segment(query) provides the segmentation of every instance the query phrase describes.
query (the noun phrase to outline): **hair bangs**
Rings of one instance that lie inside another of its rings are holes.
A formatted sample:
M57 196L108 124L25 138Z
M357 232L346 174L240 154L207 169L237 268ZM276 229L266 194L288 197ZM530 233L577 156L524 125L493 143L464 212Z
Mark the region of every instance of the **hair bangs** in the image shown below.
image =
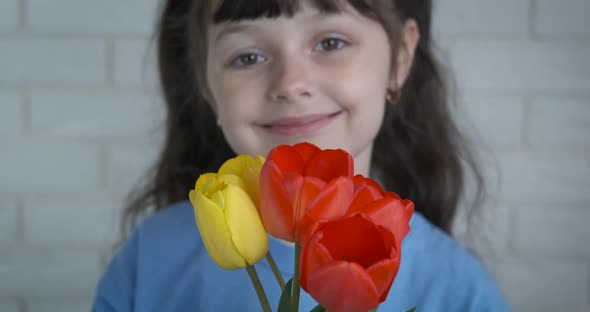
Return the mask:
M261 18L277 18L281 16L291 17L302 8L302 0L285 0L281 1L277 0L220 0L213 11L212 18L213 23L234 22L244 20L251 20ZM322 13L327 14L338 13L342 11L347 4L354 8L362 14L367 15L373 15L374 8L370 0L309 0L310 4Z

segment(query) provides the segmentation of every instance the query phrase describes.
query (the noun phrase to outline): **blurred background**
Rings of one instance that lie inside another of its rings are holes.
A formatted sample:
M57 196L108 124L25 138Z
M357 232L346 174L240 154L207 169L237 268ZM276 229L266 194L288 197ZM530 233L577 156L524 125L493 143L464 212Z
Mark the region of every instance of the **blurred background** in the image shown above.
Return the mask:
M118 223L124 197L154 160L162 137L163 111L156 85L154 54L151 33L157 10L157 0L0 0L0 312L86 311L92 301L95 284L111 254L111 246L119 235ZM590 311L590 78L590 0L451 0L436 1L434 28L442 56L455 72L461 105L457 113L461 126L478 138L492 193L474 233L466 235L458 223L458 234L477 248L515 311Z

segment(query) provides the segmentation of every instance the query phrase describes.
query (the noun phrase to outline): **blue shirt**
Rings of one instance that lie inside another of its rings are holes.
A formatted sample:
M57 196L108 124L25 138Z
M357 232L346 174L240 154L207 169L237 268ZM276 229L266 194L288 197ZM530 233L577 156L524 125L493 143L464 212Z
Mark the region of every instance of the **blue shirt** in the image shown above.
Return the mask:
M219 268L209 256L199 236L191 204L187 201L178 203L151 216L141 223L114 256L98 284L93 311L261 311L260 305L247 273L244 269L229 271ZM406 311L415 306L417 311L509 311L508 307L490 276L478 261L454 240L431 224L420 213L414 213L410 225L412 229L403 241L401 267L386 301L379 306L379 311ZM271 238L268 247L287 281L292 275L294 248L278 240ZM255 265L272 307L276 310L281 290L264 258ZM309 311L318 304L302 289L300 311Z

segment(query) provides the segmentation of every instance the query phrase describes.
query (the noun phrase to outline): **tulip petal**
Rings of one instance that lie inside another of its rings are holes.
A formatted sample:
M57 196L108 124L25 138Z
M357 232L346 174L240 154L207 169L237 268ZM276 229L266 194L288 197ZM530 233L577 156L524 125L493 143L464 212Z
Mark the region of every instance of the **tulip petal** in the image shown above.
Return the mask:
M389 256L388 258L378 262L366 269L368 274L371 276L380 296L380 301L384 301L389 293L389 290L396 276L399 269L401 257L401 241L396 238L392 232L382 227L377 227L378 231L380 232L381 238L386 248L389 249Z
M359 264L342 261L338 261L323 266L310 274L307 284L308 288L307 292L319 303L325 307L331 312L349 312L368 311L377 306L380 302L378 293L372 279Z
M388 294L390 289L399 269L399 259L384 259L370 267L366 270L373 282L376 288L379 295L379 301L381 302L385 300Z
M195 200L193 206L198 228L203 242L209 254L216 263L222 268L229 270L245 267L246 262L236 249L231 237L230 232L227 226L223 210L214 202L206 197L202 193L198 192L194 196Z
M288 173L284 175L283 182L292 206L293 210L295 229L294 228L295 233L298 233L299 226L302 219L308 210L311 204L323 190L325 182L320 179L313 177L302 177L301 175L293 173Z
M268 246L268 238L261 221L257 210L247 193L242 189L234 185L228 185L223 191L223 197L225 200L225 207L224 212L227 225L231 234L231 238L236 249L249 265L252 265L265 256Z
M243 175L242 175L244 183L244 189L248 194L256 206L260 205L259 204L259 200L260 196L259 191L259 184L260 168L252 168L250 167L245 169Z
M230 184L235 185L243 189L246 187L244 180L239 176L233 174L229 174L219 175L218 173L216 181L211 183L210 189L212 189L216 187L215 183L216 183L221 186L227 185ZM205 194L208 192L202 192Z
M304 163L307 163L311 157L320 152L321 150L320 148L312 144L307 142L302 142L304 143L299 143L294 145L293 147L300 155L304 161Z
M303 182L303 178L300 174L296 173L284 173L281 181L277 183L282 183L286 193L288 199L293 211L293 215L296 215L295 209L298 205L302 186Z
M198 192L194 190L190 190L189 193L189 199L193 207L197 206L196 205L197 194Z
M410 220L413 214L414 210L415 207L413 202L407 199L403 199L405 200L402 200L402 204L404 207L405 212L408 220Z
M244 170L253 159L251 156L245 154L241 154L224 162L217 172L219 175L230 174L241 176Z
M216 179L217 175L218 174L212 173L206 173L201 175L200 175L195 184L195 188L194 189L199 192L205 193L209 187L210 183Z
M310 226L317 221L328 220L332 220L343 216L347 210L348 206L353 195L353 188L352 179L348 177L340 177L327 184L309 205L308 209L302 217L296 230L297 240L302 242L304 241Z
M379 227L372 223L361 215L356 214L352 216L339 219L330 222L326 222L322 229L323 236L320 242L328 249L335 260L344 260L354 262L366 268L383 259L388 258L391 253L391 244L383 240L384 236Z
M364 183L359 184L355 184L355 190L353 198L351 203L347 210L347 214L351 214L355 212L359 209L372 202L383 198L382 192L371 185Z
M259 212L267 232L273 236L280 239L292 242L294 241L294 214L292 204L284 185L282 181L283 176L278 167L270 160L265 163L261 170L260 177L260 195Z
M355 192L356 190L356 185L360 186L367 185L372 187L379 191L380 193L384 192L382 188L375 180L362 176L364 175L357 174L359 175L355 175L353 179L355 184Z
M300 280L302 288L307 289L307 281L309 274L325 264L334 261L329 251L325 246L319 243L323 236L321 229L324 222L319 222L312 226L312 232L318 231L316 235L311 236L309 241L305 242L302 247L301 256L301 276Z
M320 178L325 181L328 182L335 178L342 176L353 177L354 167L352 158L349 154L342 150L323 150L312 156L306 164L303 173L306 176L314 176Z
M264 162L264 158L258 155L256 158L243 154L228 160L221 166L217 174L219 176L225 176L227 175L240 178L239 184L248 194L257 206L259 202L259 180L260 170Z
M286 145L279 145L269 152L267 159L269 161L278 168L281 173L291 172L302 173L304 166L305 162L301 156L293 147ZM266 163L264 165L272 165Z
M406 210L406 206L399 200L392 198L383 198L356 209L355 213L359 213L375 224L383 227L391 231L400 242L407 234L410 231L408 214Z

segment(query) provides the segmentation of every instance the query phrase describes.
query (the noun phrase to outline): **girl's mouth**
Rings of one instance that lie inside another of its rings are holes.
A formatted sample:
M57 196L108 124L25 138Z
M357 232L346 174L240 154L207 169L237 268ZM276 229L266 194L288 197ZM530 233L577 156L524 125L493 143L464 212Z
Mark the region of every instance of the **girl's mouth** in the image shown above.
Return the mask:
M338 112L326 114L315 114L292 117L281 118L273 120L270 122L261 126L265 130L275 134L290 136L296 136L309 135L324 127L330 123L339 115L344 111L338 111Z

